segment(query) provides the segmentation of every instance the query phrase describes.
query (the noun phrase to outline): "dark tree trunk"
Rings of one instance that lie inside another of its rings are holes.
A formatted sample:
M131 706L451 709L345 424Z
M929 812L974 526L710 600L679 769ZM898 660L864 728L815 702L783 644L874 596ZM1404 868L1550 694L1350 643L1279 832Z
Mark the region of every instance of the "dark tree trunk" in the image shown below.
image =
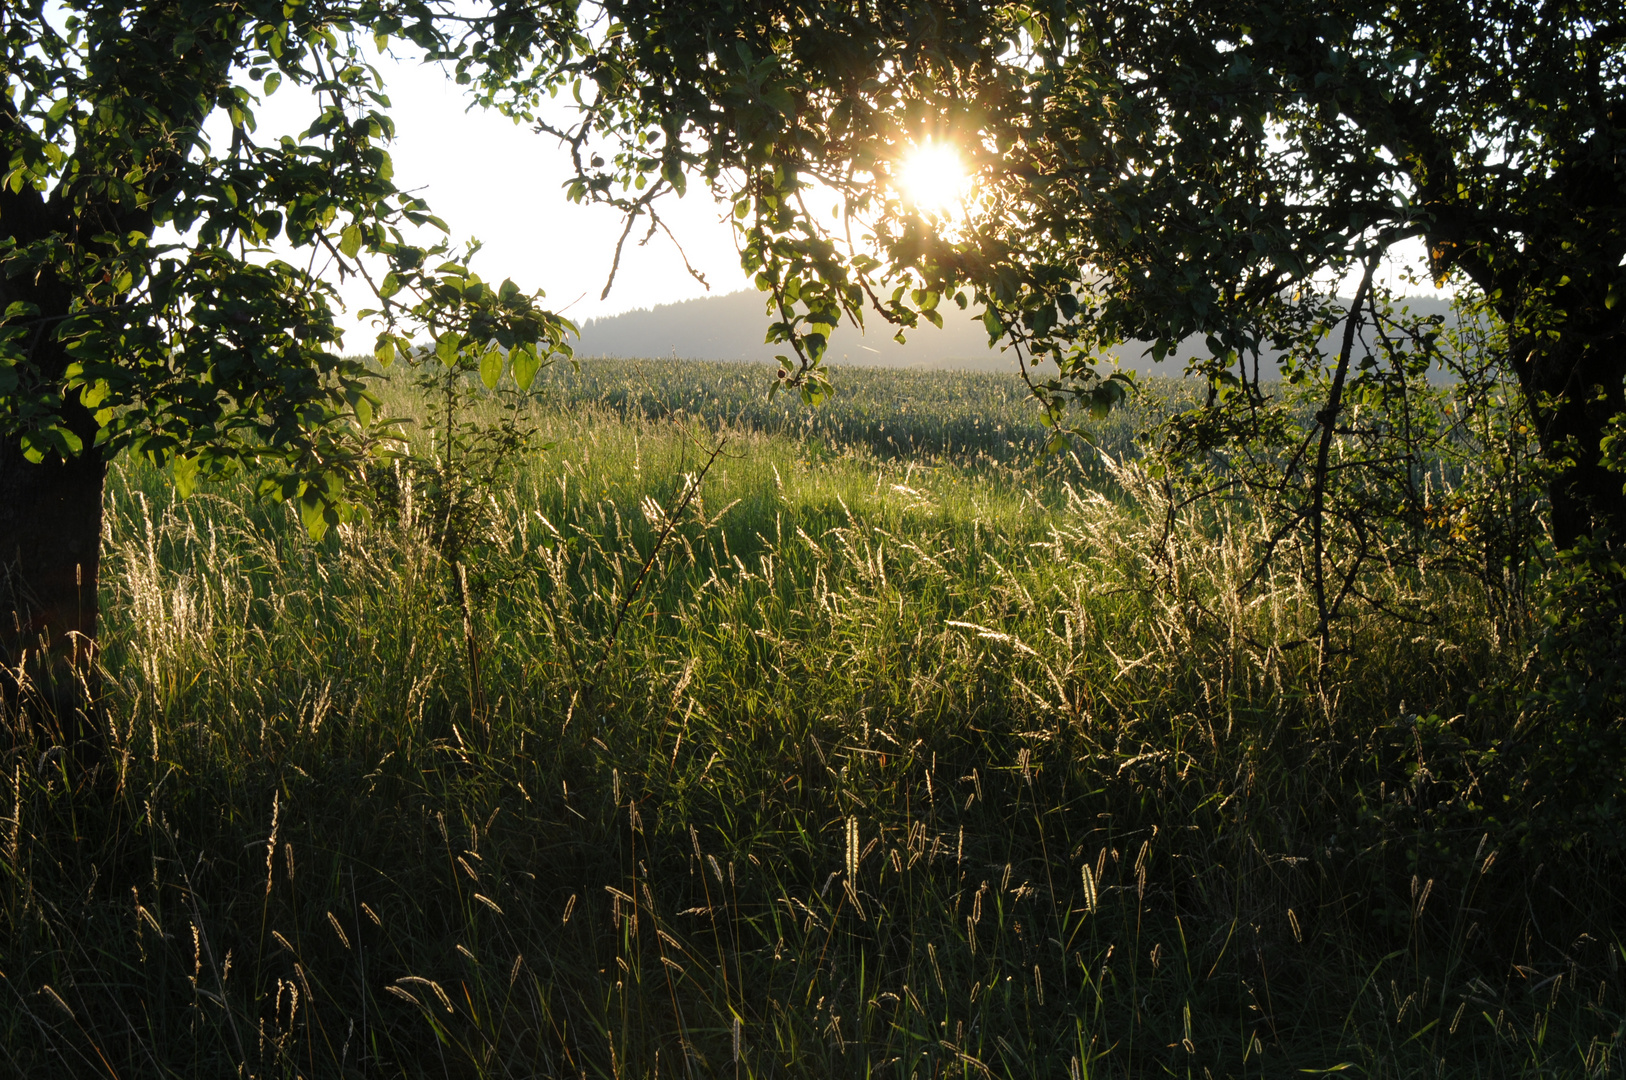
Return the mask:
M15 438L0 444L0 648L7 670L4 693L53 738L67 744L95 743L99 737L91 716L94 699L98 572L105 462L95 449L66 461L53 457L36 465L25 460Z
M1554 543L1560 550L1570 549L1591 536L1611 547L1626 544L1626 476L1605 467L1601 444L1612 418L1626 411L1626 388L1623 384L1623 357L1612 341L1597 341L1586 327L1576 327L1561 340L1526 347L1513 363L1534 420L1543 453L1560 468L1549 487Z
M60 421L82 441L83 453L66 461L53 453L37 464L25 458L18 435L0 436L0 664L0 704L14 721L23 717L49 738L66 745L95 751L100 745L99 725L94 721L97 594L105 458L95 444L97 426L92 413L70 394L60 410ZM70 359L54 331L70 311L72 290L47 269L33 274L0 279L0 311L17 300L33 304L39 310L29 349L27 379L44 386L60 385ZM54 226L54 207L29 188L0 197L0 227L23 243L47 234Z
M95 443L99 426L71 390L54 413L81 440L83 453L67 461L53 455L36 464L25 460L18 437L0 430L0 664L0 712L25 713L53 737L71 744L98 744L100 726L94 722L97 589L105 458ZM251 14L224 3L200 24L200 9L159 1L136 6L128 34L86 60L86 78L142 104L142 118L116 120L110 150L89 155L87 175L122 174L139 165L144 173L142 199L96 205L82 183L75 194L65 182L46 196L27 183L16 189L0 185L0 234L22 248L35 241L57 239L77 251L79 260L103 252L99 234L153 233L152 207L170 193L175 167L193 148L196 134L225 84ZM19 301L34 305L37 320L20 377L29 388L61 388L70 360L56 332L85 293L85 282L68 281L74 258L0 276L0 312ZM20 121L6 102L0 102L0 145L20 129ZM93 125L77 131L82 141L105 134ZM176 52L178 32L192 42L184 53Z

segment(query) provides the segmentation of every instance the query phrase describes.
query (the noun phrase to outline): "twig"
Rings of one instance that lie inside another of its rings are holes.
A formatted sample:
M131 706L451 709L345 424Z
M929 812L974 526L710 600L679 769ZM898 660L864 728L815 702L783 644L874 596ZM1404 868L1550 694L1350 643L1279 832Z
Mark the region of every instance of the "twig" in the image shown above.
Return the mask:
M1377 258L1368 256L1362 279L1346 316L1343 341L1326 408L1317 416L1321 432L1312 490L1312 507L1310 511L1314 551L1313 581L1318 617L1318 635L1320 650L1319 668L1324 674L1330 641L1331 613L1326 602L1325 573L1324 507L1329 455L1356 333L1363 303L1370 289Z

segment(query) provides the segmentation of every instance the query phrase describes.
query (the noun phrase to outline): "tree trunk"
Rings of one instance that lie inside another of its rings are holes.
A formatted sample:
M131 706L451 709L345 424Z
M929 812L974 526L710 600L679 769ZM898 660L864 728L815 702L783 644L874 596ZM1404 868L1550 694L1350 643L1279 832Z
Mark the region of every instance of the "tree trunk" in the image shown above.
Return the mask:
M100 739L90 713L94 703L98 573L105 463L95 448L66 461L54 456L37 465L24 459L16 438L0 443L0 618L0 656L8 669L0 693L23 711L52 738L66 745L95 744Z
M0 664L0 708L13 720L22 714L45 735L63 745L94 751L100 746L99 725L93 722L97 589L105 458L95 444L98 428L91 411L70 393L60 409L60 421L80 439L85 450L67 461L53 453L37 464L26 460L17 435L0 435ZM38 324L29 347L28 378L46 386L60 385L70 360L54 332L71 310L72 290L49 270L0 279L0 310L20 300L38 308ZM19 192L0 192L0 229L19 242L34 240L59 227L50 204L26 186Z
M204 119L217 103L248 27L258 18L237 5L179 5L166 1L138 5L128 12L129 30L87 59L84 74L92 90L142 105L127 116L119 105L106 131L97 120L75 129L80 142L97 144L85 160L83 176L122 175L138 167L142 198L99 202L86 183L62 181L47 196L28 184L0 187L0 235L20 247L53 238L75 254L59 253L39 267L0 275L0 313L19 300L35 306L37 323L26 362L17 366L29 387L61 389L70 361L56 334L86 286L65 276L105 253L98 234L153 234L153 208L171 194L178 165L192 150ZM97 588L105 457L95 443L99 425L72 391L55 411L60 422L79 437L85 450L72 460L26 461L17 436L0 433L0 664L0 713L26 712L36 725L69 745L99 744L99 725L94 722ZM0 102L0 138L7 146L23 126L8 104Z
M1534 419L1543 453L1560 468L1549 487L1554 543L1560 550L1571 549L1588 536L1612 547L1626 542L1626 477L1604 466L1601 444L1611 419L1626 410L1626 389L1623 385L1622 354L1607 341L1590 340L1589 327L1577 326L1561 339L1523 347L1521 357L1516 352L1514 367Z

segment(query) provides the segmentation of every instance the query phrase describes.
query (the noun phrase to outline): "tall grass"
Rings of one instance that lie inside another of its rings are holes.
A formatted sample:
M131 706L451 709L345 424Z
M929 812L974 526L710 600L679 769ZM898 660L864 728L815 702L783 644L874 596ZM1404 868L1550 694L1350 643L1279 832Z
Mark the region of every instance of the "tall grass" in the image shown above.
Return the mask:
M88 777L17 728L5 767L0 899L0 1066L16 1075L129 1076L1273 1076L1344 1069L1371 1077L1616 1075L1623 1020L1613 893L1580 855L1518 851L1465 815L1432 814L1463 742L1484 742L1512 723L1481 692L1520 659L1472 594L1442 571L1394 566L1374 583L1430 613L1413 624L1365 608L1342 628L1352 646L1328 676L1307 647L1317 616L1304 579L1286 562L1262 587L1241 590L1269 539L1247 514L1165 504L1154 474L1124 456L1101 495L1100 464L1004 449L1016 422L975 418L978 385L951 377L843 374L854 401L882 400L907 377L964 411L968 428L899 407L792 424L750 413L711 385L741 372L707 367L634 406L651 371L587 367L538 408L548 443L493 500L495 523L474 573L488 710L470 712L459 610L411 508L308 542L295 516L234 486L174 501L160 475L128 463L111 480L105 561L110 759ZM652 545L712 446L725 450L651 562Z

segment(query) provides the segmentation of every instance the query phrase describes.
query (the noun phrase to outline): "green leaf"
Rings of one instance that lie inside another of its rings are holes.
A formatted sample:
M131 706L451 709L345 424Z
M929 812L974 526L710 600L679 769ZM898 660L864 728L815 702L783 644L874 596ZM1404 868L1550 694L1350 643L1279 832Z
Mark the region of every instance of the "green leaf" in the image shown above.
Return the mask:
M516 383L521 391L528 391L542 365L540 357L534 348L521 347L512 351L510 355L511 367Z
M94 411L107 398L111 391L110 386L106 380L98 380L84 385L80 395L82 404Z
M448 366L452 365L459 352L462 343L461 338L457 333L449 331L441 335L437 342L435 353L441 363Z
M498 347L494 343L485 351L480 360L479 373L482 382L489 389L495 390L500 379L503 363L503 355Z
M323 501L315 492L311 491L299 498L299 506L302 522L312 539L318 541L322 539L329 526L329 512Z
M384 339L376 346L374 356L380 366L386 369L390 367L396 356L396 346L392 340Z
M348 258L355 258L359 252L362 241L362 231L359 225L352 224L342 231L339 247L342 253Z
M199 465L196 458L177 456L171 461L171 473L177 491L183 499L187 498L194 492L199 475Z
M20 440L26 460L35 464L43 462L47 454L53 451L65 458L79 453L82 448L82 442L77 435L65 428L58 426L53 426L23 433Z

